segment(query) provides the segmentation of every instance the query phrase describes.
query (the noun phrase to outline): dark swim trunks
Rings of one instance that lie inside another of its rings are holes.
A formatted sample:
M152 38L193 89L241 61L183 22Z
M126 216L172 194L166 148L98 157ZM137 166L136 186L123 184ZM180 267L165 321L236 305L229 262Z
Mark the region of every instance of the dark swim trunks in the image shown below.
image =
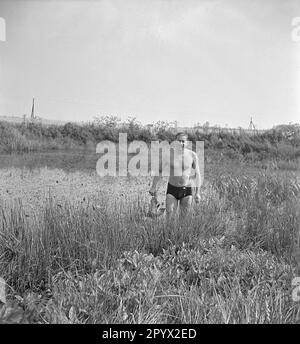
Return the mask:
M168 182L167 193L168 194L170 194L174 196L177 200L181 200L183 198L187 196L191 196L192 194L192 187L178 187L173 185L169 183Z

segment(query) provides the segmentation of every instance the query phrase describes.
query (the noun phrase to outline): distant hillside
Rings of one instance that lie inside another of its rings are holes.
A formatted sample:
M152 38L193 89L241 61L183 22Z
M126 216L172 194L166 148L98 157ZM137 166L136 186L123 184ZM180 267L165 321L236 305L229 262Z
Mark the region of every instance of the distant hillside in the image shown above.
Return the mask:
M56 120L51 120L43 118L38 117L36 120L36 122L40 122L45 125L63 125L68 122L64 121ZM3 121L13 123L21 123L24 121L23 117L15 116L0 116L0 121ZM26 117L26 121L30 121L29 117Z

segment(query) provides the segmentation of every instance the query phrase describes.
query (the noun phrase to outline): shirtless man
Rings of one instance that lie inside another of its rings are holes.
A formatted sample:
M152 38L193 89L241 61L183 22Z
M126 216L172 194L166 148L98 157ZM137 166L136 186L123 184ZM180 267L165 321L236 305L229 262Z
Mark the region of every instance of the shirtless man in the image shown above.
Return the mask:
M176 136L175 148L170 150L170 162L163 161L158 172L162 173L162 167L168 165L170 172L167 189L166 200L166 206L167 216L169 217L174 214L180 205L180 217L185 217L191 208L193 196L192 190L195 188L194 198L196 203L200 203L200 172L198 159L196 153L191 150L186 148L185 146L187 139L187 135L183 133L178 133ZM152 196L157 196L157 186L162 177L156 175L153 179L152 185L149 192ZM180 154L178 160L174 159L175 155L175 150ZM195 169L194 181L192 178L192 169ZM178 148L176 150L176 143Z

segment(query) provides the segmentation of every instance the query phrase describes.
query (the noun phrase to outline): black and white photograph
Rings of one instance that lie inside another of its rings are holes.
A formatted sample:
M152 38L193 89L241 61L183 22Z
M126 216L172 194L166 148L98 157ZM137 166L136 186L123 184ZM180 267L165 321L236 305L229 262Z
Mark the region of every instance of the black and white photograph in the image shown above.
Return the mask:
M209 324L300 324L300 0L0 0L0 324L52 325L56 324L97 325L97 343L107 340L127 341L169 339L200 340L202 326Z

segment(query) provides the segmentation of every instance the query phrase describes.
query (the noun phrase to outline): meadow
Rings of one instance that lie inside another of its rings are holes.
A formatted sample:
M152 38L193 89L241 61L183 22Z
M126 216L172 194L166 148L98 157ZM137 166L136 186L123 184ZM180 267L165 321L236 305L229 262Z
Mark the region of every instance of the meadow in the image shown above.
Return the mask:
M150 199L148 193L151 177L99 177L95 172L96 156L82 153L68 159L68 154L40 156L25 155L14 160L3 157L0 167L1 212L0 217L0 275L6 283L5 294L0 280L0 322L5 323L192 323L300 323L300 304L291 298L293 291L292 280L300 274L300 184L298 167L290 168L280 161L249 163L211 151L206 151L205 178L201 191L201 203L193 206L192 216L184 221L167 222L164 217L150 218L146 216ZM165 179L160 187L159 200L163 204L166 184Z

